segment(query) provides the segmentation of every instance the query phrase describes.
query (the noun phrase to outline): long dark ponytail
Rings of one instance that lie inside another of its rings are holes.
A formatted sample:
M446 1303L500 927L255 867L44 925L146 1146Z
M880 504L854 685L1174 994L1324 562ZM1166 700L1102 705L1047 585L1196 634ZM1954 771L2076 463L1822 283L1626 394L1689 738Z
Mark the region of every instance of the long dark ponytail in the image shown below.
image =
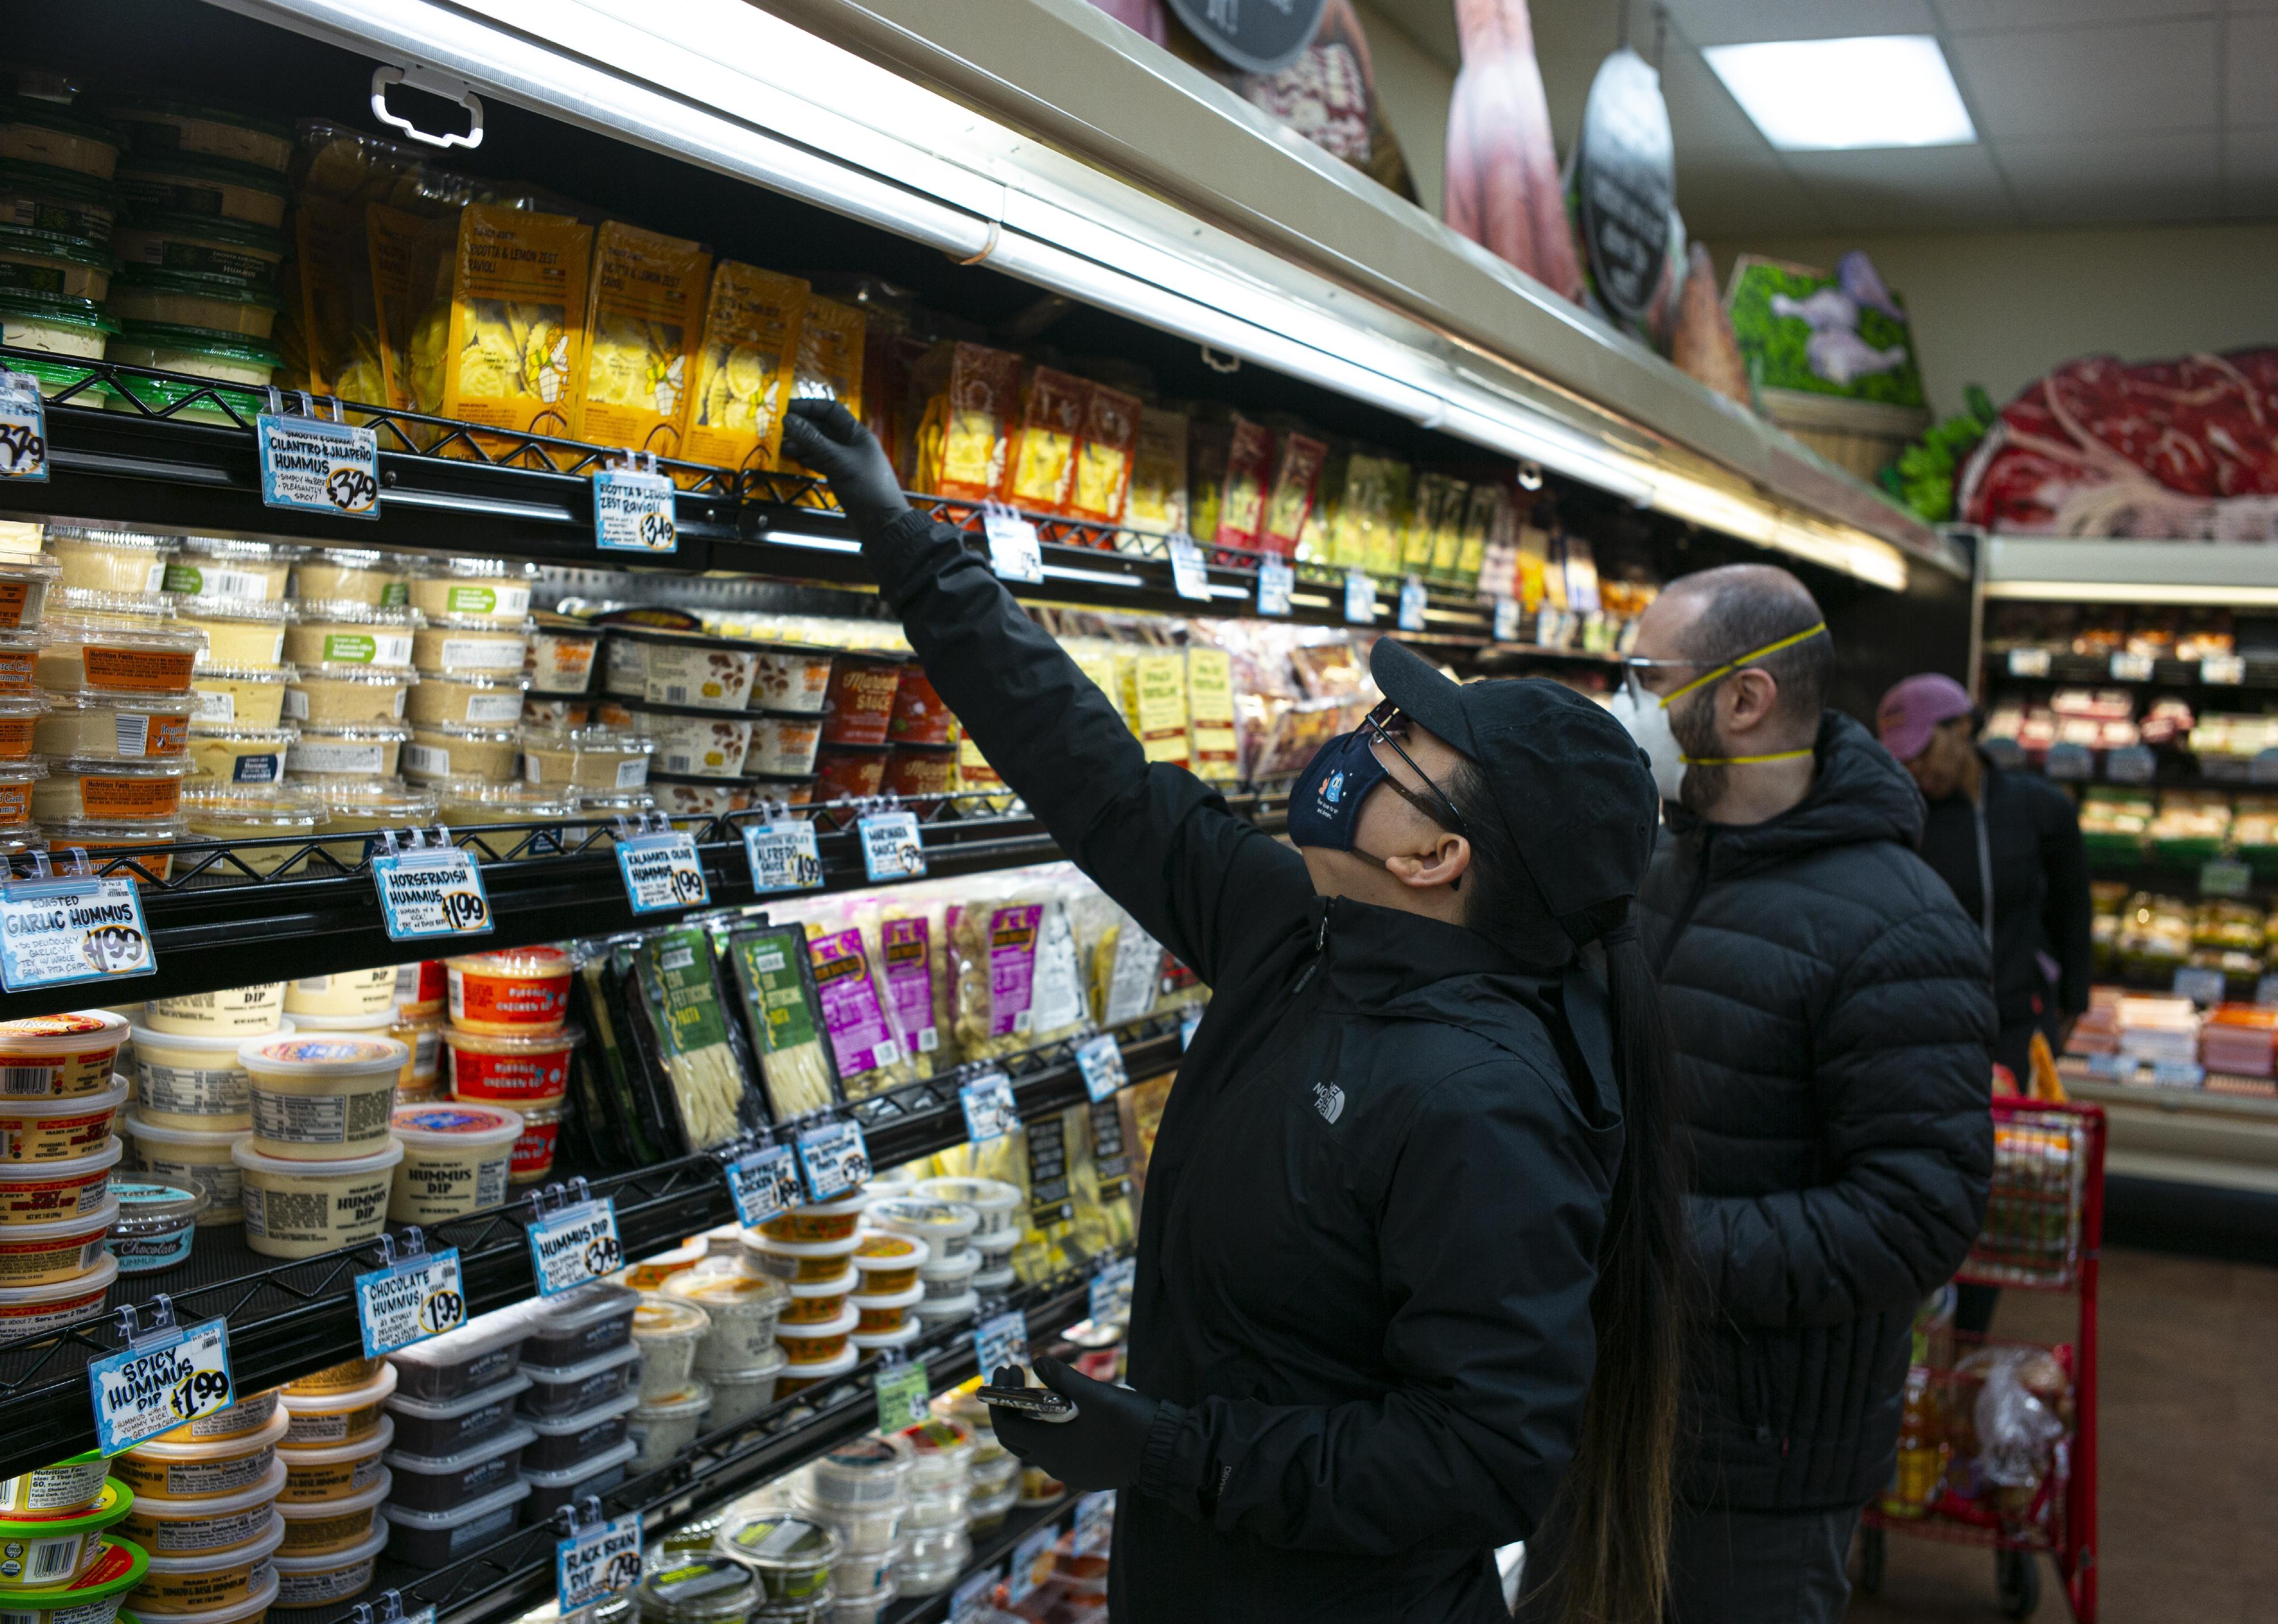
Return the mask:
M1563 1624L1660 1624L1664 1597L1676 1460L1686 1249L1682 1205L1683 1173L1677 1142L1676 1066L1654 976L1625 903L1601 910L1579 933L1602 944L1611 1013L1613 1063L1624 1123L1624 1147L1613 1188L1591 1305L1597 1353L1578 1447L1549 1519L1563 1525L1562 1553L1554 1571L1525 1574L1530 1591L1545 1587ZM1473 862L1465 888L1468 927L1494 941L1543 918L1543 908L1507 820L1484 776L1466 762L1451 784L1451 796L1472 832Z

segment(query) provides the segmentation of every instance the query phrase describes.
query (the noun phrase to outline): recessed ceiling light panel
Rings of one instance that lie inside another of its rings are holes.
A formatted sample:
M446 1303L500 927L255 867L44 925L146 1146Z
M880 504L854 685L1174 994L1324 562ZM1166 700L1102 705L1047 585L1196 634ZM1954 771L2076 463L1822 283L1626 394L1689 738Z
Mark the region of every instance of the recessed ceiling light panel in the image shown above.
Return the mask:
M1928 35L1889 35L1721 45L1704 49L1704 58L1775 149L1786 150L1838 150L1971 144L1977 137L1939 44Z

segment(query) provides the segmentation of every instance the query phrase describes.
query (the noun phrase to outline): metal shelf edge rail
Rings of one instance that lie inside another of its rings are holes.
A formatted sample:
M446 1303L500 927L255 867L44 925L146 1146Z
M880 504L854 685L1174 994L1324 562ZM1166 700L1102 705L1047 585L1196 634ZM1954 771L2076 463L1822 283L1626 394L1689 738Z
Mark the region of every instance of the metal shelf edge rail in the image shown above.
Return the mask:
M864 583L868 580L835 498L821 480L803 473L660 461L658 469L676 480L678 550L671 555L604 554L594 545L591 476L623 453L591 443L480 426L409 410L287 393L282 398L373 428L389 545L496 553L582 567L660 567L695 574L711 570ZM251 431L263 392L117 362L71 360L0 345L0 362L35 363L50 375L64 364L84 375L55 389L47 402L50 479L45 483L0 482L0 507L172 531L284 536L329 545L370 545L382 533L374 521L264 507ZM1176 595L1166 536L1081 519L1023 511L1043 539L1045 582L1012 587L1021 598L1182 614L1255 615L1260 551L1204 543L1210 603ZM1485 644L1491 629L1491 608L1462 591L1427 583L1427 635ZM1293 621L1342 625L1343 570L1302 560L1292 567L1319 603L1292 605ZM982 504L913 492L912 505L980 538ZM1378 621L1388 621L1400 580L1379 580ZM176 397L153 406L127 385L160 385Z
M229 1322L233 1372L241 1389L256 1391L360 1354L362 1342L351 1298L352 1276L381 1266L377 1248L365 1246L277 1264L226 1279L168 1292L183 1323L220 1317ZM68 1457L95 1445L84 1366L123 1346L113 1322L96 1318L48 1337L0 1347L0 1478ZM909 1084L856 1104L876 1167L892 1166L963 1143L967 1133L957 1087L978 1071L998 1068L1012 1078L1021 1120L1036 1120L1085 1102L1088 1096L1071 1039L1032 1051L959 1067L929 1082ZM617 1201L620 1237L629 1257L663 1248L736 1217L716 1156L702 1153L631 1172L590 1176L591 1190ZM531 1293L525 1199L427 1230L431 1247L459 1247L470 1315L525 1300ZM1177 1064L1179 1016L1172 1010L1117 1030L1128 1073L1135 1079L1156 1075ZM147 1285L122 1277L106 1308L134 1300Z

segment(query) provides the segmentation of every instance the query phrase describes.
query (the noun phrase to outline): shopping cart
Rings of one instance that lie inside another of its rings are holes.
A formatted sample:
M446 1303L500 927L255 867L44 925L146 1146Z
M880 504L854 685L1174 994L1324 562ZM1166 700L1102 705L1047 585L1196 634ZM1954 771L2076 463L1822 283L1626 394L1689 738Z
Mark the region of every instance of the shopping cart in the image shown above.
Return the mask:
M2097 1307L2106 1138L2105 1113L2098 1106L1996 1097L1996 1160L1984 1229L1957 1279L1961 1283L2068 1294L2077 1301L2077 1327L2071 1342L2045 1346L1953 1335L1950 1311L1919 1321L1896 1479L1862 1520L1861 1589L1874 1594L1884 1577L1888 1531L1992 1547L1999 1600L2007 1617L2029 1618L2039 1604L2039 1556L2052 1559L2078 1624L2094 1624L2097 1603ZM1989 1420L1997 1435L1990 1445L1979 1430Z

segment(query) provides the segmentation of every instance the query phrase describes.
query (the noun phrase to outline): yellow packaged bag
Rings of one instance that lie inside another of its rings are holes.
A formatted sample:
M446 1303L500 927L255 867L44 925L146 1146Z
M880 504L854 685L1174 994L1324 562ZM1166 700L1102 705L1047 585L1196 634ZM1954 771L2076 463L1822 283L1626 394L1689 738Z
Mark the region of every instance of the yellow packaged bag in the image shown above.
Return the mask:
M858 420L861 418L863 403L861 387L864 356L865 319L861 310L818 295L808 295L797 345L796 384L792 399L830 399L845 406Z
M1122 707L1128 724L1140 742L1148 761L1189 766L1189 712L1186 661L1179 652L1172 652L1128 655L1119 662Z
M699 335L712 259L699 246L610 220L596 233L586 320L588 360L572 436L595 443L678 457L684 408Z
M1184 414L1143 407L1123 521L1131 527L1156 533L1175 533L1188 530L1188 419Z
M1222 648L1194 646L1186 651L1186 680L1189 718L1189 761L1191 771L1209 782L1234 782L1238 776L1239 746L1230 656Z
M779 455L783 411L793 393L801 322L810 293L805 281L724 259L713 272L693 387L684 403L681 437L683 458L721 467L773 469Z
M571 436L577 380L585 373L587 285L593 233L572 217L475 203L460 213L443 370L443 416L485 426L562 437Z
M391 405L383 364L363 208L320 197L306 197L297 205L293 221L295 249L289 312L297 321L306 364L300 370L301 385L313 393L378 405Z
M449 324L449 270L457 236L457 217L430 217L377 203L364 207L365 239L386 404L397 408L440 415L443 408L444 363Z

